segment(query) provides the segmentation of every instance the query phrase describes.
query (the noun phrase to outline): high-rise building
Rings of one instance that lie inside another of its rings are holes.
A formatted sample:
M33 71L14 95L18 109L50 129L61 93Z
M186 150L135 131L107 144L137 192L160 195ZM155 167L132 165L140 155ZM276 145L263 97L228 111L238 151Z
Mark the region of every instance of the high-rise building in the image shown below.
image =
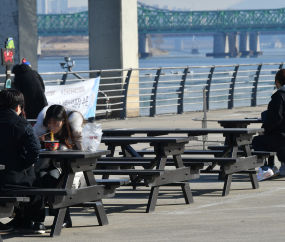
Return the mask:
M48 13L54 13L52 14L63 13L67 13L68 7L68 0L48 0Z
M46 14L48 13L48 9L47 0L37 0L37 13L40 14Z

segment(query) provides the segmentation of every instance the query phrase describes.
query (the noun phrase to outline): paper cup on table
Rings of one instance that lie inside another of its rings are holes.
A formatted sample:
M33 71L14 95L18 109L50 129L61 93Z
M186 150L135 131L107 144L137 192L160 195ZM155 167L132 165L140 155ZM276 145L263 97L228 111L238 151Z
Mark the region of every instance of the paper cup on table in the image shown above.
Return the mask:
M53 151L58 150L59 146L59 141L45 141L45 147L47 151Z

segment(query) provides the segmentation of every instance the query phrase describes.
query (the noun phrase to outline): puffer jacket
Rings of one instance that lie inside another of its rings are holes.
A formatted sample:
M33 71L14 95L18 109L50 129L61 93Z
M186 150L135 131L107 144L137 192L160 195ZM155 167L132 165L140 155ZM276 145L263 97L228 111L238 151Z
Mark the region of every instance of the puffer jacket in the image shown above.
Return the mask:
M25 64L15 65L12 71L15 75L14 81L16 89L20 91L24 96L25 100L25 111L27 119L36 119L38 115L43 108L48 105L47 100L45 94L45 88L44 83L40 75L34 70L29 66Z
M267 116L265 121L262 127L265 130L264 133L265 134L273 133L280 134L285 137L285 86L283 86L277 90L271 97L271 100L268 105L267 112Z
M36 179L35 172L33 164L37 162L39 158L40 146L39 140L36 136L30 124L24 119L18 116L14 110L10 109L0 109L0 164L5 165L5 170L0 170L0 190L23 187L33 187Z
M78 141L77 143L76 141L76 145L79 150L82 150L82 137L83 121L84 121L82 116L77 110L66 107L65 109L68 116L68 121L71 127L71 131ZM37 121L33 128L35 132L38 136L43 136L41 135L48 133L47 128L43 125L43 121L46 115L47 109L51 106L46 106L39 114L37 118ZM68 139L69 143L72 143L71 139ZM69 113L74 112L71 114Z

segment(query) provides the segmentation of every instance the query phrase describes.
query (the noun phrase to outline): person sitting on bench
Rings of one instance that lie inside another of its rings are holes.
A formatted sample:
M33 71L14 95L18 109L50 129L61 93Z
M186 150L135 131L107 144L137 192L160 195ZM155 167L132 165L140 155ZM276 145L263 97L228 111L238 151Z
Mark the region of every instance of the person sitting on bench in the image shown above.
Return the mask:
M65 108L60 105L52 105L44 108L39 114L37 119L37 123L33 127L34 131L39 137L42 142L46 139L50 139L50 135L44 135L50 131L54 133L54 139L59 141L60 145L58 150L68 150L66 149L82 150L82 136L81 136L84 120L82 115L78 112L69 108ZM36 170L41 178L41 183L44 188L53 188L57 186L59 177L61 173L59 167L56 163L49 159L40 159L36 165ZM66 215L63 224L63 228L72 227L72 222L70 217L69 208L67 208ZM83 172L77 172L75 179L79 180L82 175L83 177ZM78 186L74 188L78 188Z
M262 116L263 123L262 128L264 128L264 134L254 137L252 143L254 151L270 151L277 152L277 157L281 162L281 166L279 170L274 163L274 156L270 156L268 160L268 164L265 164L265 167L262 167L258 175L258 180L263 180L272 176L278 173L281 175L285 175L285 111L285 69L281 69L276 73L275 80L275 84L277 91L271 96L271 100L268 105L267 111Z
M33 165L38 161L40 149L40 143L31 126L28 121L21 117L19 115L24 107L24 96L20 91L12 89L5 89L0 92L0 156L1 164L5 165L5 169L0 171L0 194L5 196L5 192L15 189L22 189L32 187L39 187L39 185ZM45 209L42 196L32 196L28 205L24 207L24 213L22 217L20 209L15 209L16 217L7 224L9 226L16 228L34 228L34 233L45 233L45 228L43 223L45 219ZM32 226L32 220L34 223L33 227Z

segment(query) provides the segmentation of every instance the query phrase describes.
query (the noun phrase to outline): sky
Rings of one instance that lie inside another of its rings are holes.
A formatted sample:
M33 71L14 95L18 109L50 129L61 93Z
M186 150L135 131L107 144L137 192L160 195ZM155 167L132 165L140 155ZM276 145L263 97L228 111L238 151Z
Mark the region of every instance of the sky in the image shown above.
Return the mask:
M281 8L285 7L285 0L140 0L138 1L150 5L158 5L161 9L164 5L168 5L170 8L177 7L183 8L185 7L189 8L193 10L206 10L231 9L264 9Z

